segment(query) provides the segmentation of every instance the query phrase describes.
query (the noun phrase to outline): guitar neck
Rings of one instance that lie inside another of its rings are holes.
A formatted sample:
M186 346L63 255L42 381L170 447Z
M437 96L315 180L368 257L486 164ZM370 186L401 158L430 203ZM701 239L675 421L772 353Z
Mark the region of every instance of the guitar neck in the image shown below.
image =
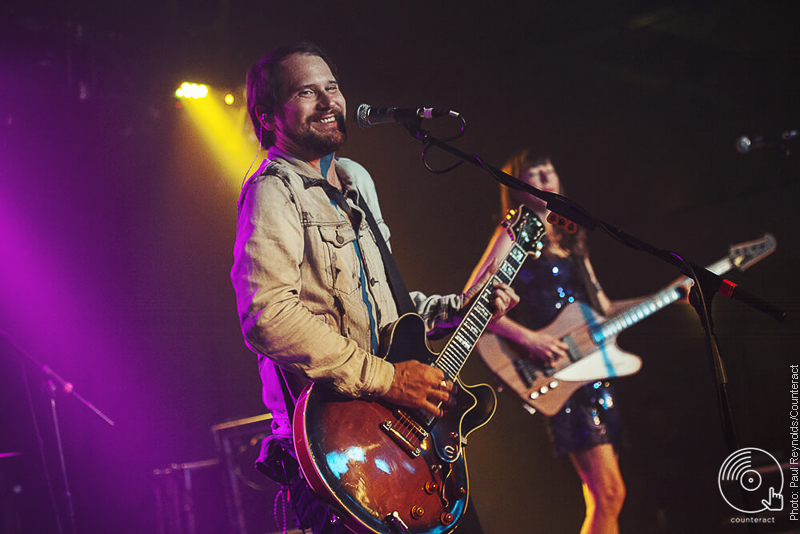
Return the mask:
M491 296L495 280L510 285L518 273L528 254L518 243L514 243L511 250L492 278L481 290L461 322L436 360L432 365L443 370L450 379L455 379L458 375L478 340L485 330L493 315L491 308Z
M680 299L682 294L681 287L686 288L690 287L692 282L691 278L682 278L654 295L608 319L592 330L592 338L595 343L600 343ZM729 258L725 258L707 267L708 270L718 275L722 274L731 269L733 265Z

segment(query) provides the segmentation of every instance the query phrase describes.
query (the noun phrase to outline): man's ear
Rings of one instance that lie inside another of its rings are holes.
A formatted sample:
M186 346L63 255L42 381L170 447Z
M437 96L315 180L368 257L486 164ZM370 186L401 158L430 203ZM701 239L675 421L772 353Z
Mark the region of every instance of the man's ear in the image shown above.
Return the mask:
M267 112L264 106L256 106L255 111L259 121L262 127L266 130L270 131L274 129L274 125L273 118L272 114Z

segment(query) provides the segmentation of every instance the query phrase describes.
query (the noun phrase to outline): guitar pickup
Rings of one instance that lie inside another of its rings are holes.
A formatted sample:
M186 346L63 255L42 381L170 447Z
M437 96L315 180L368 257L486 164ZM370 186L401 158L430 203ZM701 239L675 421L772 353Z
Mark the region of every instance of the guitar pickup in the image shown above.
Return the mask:
M569 358L571 362L575 362L581 359L582 357L580 349L575 341L571 335L564 336L561 340L568 345L567 353Z

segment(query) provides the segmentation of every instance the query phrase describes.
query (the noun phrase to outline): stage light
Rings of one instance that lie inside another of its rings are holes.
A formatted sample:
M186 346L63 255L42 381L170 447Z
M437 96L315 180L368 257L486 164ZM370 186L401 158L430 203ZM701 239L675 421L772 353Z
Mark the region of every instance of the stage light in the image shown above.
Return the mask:
M175 92L176 96L180 98L187 98L196 99L205 98L208 94L208 87L203 84L184 82Z
M205 96L201 98L186 96L181 97L180 103L185 117L189 119L206 146L209 152L219 164L224 175L230 178L232 184L237 187L241 184L242 176L257 157L258 142L253 136L249 118L246 109L243 105L244 99L238 100L233 91L221 90L212 86L205 86ZM182 86L184 96L194 94L193 84L187 83Z

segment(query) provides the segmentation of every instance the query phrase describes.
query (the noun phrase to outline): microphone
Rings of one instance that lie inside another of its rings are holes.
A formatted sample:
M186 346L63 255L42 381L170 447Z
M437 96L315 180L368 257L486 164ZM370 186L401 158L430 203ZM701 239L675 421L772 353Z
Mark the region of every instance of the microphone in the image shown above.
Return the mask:
M766 147L771 147L775 146L785 151L784 142L796 136L797 134L797 130L790 130L782 133L776 138L769 139L762 136L751 137L745 136L740 137L736 142L736 151L744 155L752 150L760 149Z
M379 124L392 123L408 124L423 119L430 119L443 116L448 116L458 117L460 113L450 110L445 110L429 108L416 108L418 109L389 107L387 108L374 108L367 104L361 103L355 111L354 116L357 123L360 127L365 128Z

